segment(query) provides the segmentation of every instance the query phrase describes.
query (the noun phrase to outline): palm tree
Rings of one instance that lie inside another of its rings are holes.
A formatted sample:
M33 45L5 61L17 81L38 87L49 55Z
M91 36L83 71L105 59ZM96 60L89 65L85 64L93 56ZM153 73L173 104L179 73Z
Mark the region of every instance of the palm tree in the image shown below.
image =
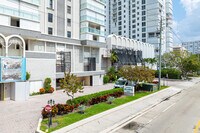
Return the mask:
M112 51L111 50L111 55L110 60L113 67L113 64L117 62L119 60L117 55L116 52Z
M155 58L145 58L144 61L145 62L151 65L151 70L153 67L153 65L157 63L157 59Z

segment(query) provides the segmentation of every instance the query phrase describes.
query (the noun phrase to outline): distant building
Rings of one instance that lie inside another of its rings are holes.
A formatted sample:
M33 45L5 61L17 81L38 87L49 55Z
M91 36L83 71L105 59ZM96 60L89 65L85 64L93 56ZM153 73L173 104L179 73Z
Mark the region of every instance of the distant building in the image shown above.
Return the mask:
M182 46L185 47L188 51L189 52L193 54L200 54L200 41L195 41L191 42L184 42L183 41Z
M187 50L185 47L181 46L173 46L172 48L173 52L177 52L175 53L180 54L186 52Z
M113 34L121 36L143 42L147 43L154 44L156 51L157 52L158 52L158 48L160 41L159 35L160 33L159 29L160 25L161 15L163 20L162 27L162 53L167 52L168 52L173 43L173 37L171 29L172 27L173 9L173 5L172 0L117 0L107 0L106 7L106 27L107 25L106 31L107 35Z

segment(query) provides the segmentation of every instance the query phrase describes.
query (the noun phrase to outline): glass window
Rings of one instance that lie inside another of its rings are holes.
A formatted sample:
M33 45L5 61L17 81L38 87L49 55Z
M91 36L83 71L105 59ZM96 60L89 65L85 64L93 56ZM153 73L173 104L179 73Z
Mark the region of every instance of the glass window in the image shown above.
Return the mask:
M70 14L71 14L71 6L67 6L67 13Z
M70 28L71 24L71 19L67 19L67 26L69 26Z
M46 45L46 51L49 52L55 52L55 43L53 43L47 42Z
M49 13L48 14L48 22L53 22L53 14Z
M71 31L67 31L67 37L70 38L71 38Z
M51 35L53 34L53 28L49 27L48 28L48 34Z

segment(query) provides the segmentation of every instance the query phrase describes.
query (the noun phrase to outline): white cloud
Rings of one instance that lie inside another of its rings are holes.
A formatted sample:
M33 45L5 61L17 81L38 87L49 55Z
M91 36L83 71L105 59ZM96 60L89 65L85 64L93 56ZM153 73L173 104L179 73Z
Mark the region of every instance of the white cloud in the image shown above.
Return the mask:
M173 27L175 32L179 35L182 41L193 41L200 40L200 8L200 0L181 0L181 2L186 11L186 15L184 19L178 22L175 22ZM174 41L176 42L176 38Z
M193 11L194 9L195 11L196 7L197 9L200 2L200 0L182 0L180 1L184 8L185 8L187 15L190 15Z

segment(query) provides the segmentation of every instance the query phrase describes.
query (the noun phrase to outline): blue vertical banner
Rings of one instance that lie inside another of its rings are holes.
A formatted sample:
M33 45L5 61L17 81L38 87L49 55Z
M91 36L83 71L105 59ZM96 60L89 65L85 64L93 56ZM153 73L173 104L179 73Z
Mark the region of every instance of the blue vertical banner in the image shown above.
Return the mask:
M0 73L1 71L0 78L1 81L0 82L8 82L25 81L26 79L26 60L25 58L15 57L0 57L1 64Z

